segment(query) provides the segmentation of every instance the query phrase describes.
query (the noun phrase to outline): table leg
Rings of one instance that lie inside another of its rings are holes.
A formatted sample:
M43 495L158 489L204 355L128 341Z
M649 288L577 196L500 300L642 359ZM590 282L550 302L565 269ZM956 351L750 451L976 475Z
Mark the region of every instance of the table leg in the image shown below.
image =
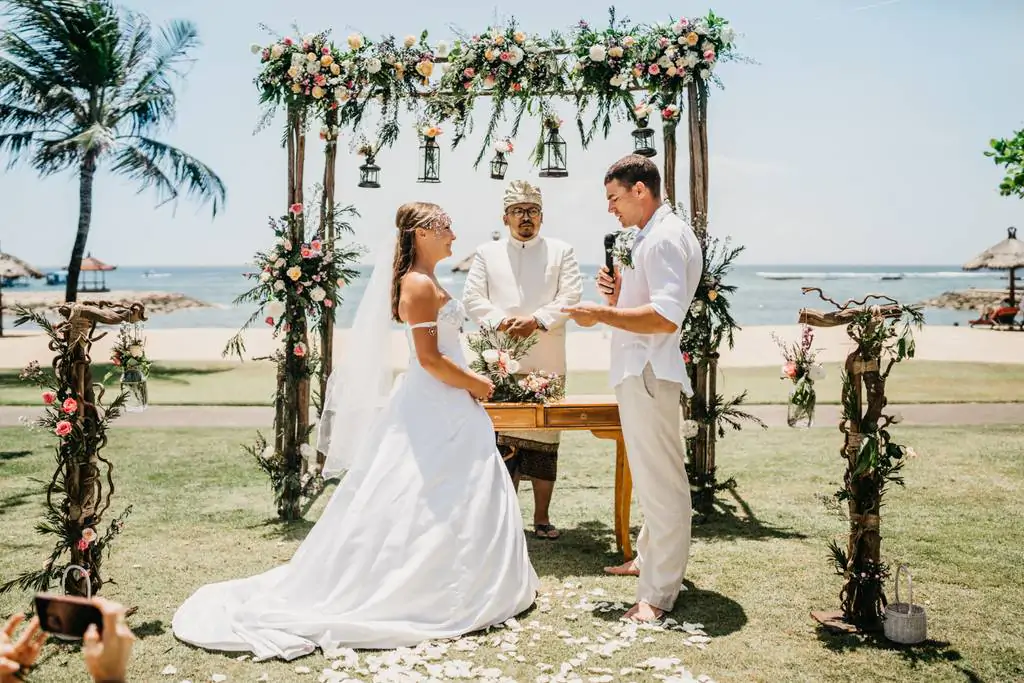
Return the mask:
M598 438L613 440L616 442L616 454L614 508L615 535L618 549L623 553L624 558L627 562L633 558L630 536L630 523L632 484L624 440L620 430L592 430L592 434Z

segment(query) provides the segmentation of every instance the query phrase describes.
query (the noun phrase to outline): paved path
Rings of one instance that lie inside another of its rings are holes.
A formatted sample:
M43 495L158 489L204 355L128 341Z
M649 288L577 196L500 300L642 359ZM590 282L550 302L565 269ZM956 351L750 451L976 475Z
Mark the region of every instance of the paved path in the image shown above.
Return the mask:
M114 427L145 427L168 428L185 427L208 428L224 427L267 428L272 424L273 412L270 407L194 406L153 406L142 413L127 414L114 423ZM965 426L1011 424L1024 425L1024 403L1004 404L919 404L891 407L902 414L906 425L932 426L961 425ZM786 405L759 405L749 407L749 412L761 418L770 426L786 426ZM17 426L21 416L32 417L39 413L33 407L0 406L0 427ZM836 429L840 412L837 405L818 406L816 417L816 427Z

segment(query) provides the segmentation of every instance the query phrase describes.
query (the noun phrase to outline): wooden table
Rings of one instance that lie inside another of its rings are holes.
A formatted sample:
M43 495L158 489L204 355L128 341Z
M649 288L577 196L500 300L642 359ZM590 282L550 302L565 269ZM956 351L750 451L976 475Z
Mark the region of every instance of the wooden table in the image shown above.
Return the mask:
M568 397L563 401L553 404L541 404L483 403L493 422L496 431L516 430L567 431L590 431L596 438L614 440L616 444L615 487L614 496L614 526L618 549L623 553L625 560L630 560L633 556L630 539L630 507L632 484L620 422L618 404L613 400L606 400L596 397Z

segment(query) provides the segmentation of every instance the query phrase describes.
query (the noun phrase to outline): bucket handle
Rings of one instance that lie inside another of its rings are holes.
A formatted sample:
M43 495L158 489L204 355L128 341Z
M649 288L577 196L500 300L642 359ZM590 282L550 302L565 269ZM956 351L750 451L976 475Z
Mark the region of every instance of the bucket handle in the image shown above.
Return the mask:
M90 600L92 596L91 594L92 590L90 573L83 567L79 565L70 565L63 571L61 585L66 595L66 583L67 577L71 570L74 569L78 570L79 574L84 576L86 581L87 593L86 598Z
M913 611L913 593L912 576L908 566L904 564L900 564L897 568L895 576L895 588L896 602L900 603L899 581L901 571L906 571L906 575L909 595L909 602L908 617Z

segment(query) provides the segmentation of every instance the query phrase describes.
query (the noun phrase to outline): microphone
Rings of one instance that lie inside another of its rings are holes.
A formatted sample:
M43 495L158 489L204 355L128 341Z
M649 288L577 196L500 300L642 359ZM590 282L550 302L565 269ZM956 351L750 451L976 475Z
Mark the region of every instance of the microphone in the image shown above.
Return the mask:
M604 239L605 265L608 270L610 276L614 276L614 268L613 249L619 233L613 232L605 235Z

